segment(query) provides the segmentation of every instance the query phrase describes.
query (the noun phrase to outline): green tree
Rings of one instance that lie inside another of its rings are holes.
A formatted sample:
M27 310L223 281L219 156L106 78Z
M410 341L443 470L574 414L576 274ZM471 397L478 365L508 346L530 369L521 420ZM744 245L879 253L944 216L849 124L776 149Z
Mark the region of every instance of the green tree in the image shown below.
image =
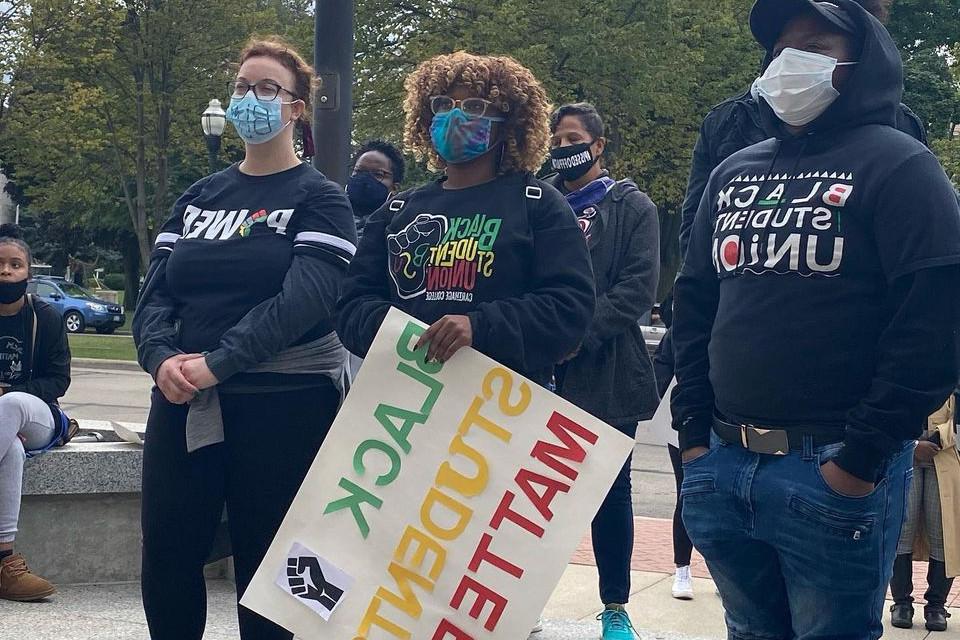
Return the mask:
M199 129L199 116L211 97L223 97L233 70L230 64L249 34L276 32L281 14L295 23L290 31L303 34L305 2L260 2L253 5L235 0L86 0L36 0L13 21L17 37L0 125L0 157L34 212L65 218L68 225L130 231L137 243L121 242L127 268L127 301L134 302L139 271L146 265L156 227L165 218L174 197L206 172L206 158ZM240 141L228 132L223 153L233 160L243 151Z

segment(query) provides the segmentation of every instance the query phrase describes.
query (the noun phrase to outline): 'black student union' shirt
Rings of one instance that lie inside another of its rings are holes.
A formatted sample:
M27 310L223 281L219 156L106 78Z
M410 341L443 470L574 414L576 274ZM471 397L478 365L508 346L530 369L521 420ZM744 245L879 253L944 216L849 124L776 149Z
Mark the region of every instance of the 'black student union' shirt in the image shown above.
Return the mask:
M440 180L399 195L371 216L345 286L338 327L343 343L356 353L365 354L390 304L429 324L446 315L468 315L474 332L474 347L502 363L528 374L540 374L576 347L592 317L595 302L589 254L574 215L565 199L552 186L517 172L466 189L445 189Z

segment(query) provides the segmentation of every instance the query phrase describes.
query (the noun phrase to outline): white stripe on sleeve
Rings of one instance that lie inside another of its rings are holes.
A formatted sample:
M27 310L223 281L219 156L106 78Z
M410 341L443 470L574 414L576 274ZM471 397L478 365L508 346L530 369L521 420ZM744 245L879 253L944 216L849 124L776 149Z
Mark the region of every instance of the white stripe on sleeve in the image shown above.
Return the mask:
M176 243L180 239L180 235L173 233L166 232L158 234L155 243L156 244Z
M352 256L356 254L356 246L347 240L336 236L320 232L311 232L305 231L297 234L295 238L295 242L310 242L329 245L347 252Z

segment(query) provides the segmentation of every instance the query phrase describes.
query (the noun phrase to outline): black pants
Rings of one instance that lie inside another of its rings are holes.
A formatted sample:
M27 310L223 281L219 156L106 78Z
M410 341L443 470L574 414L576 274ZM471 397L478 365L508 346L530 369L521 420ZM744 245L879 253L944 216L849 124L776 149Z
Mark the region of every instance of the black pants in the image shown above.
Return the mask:
M143 537L142 596L152 640L200 640L206 624L206 593L203 569L226 503L235 567L238 597L242 595L262 559L334 419L340 396L331 384L320 388L263 394L221 394L225 442L187 454L185 440L186 406L170 404L155 388L147 426L143 463L142 524ZM243 607L238 607L241 637L245 640L290 640L292 634Z
M925 610L944 610L947 598L953 585L954 579L946 576L945 562L929 559L927 575L928 588L924 596L926 603ZM896 604L912 604L913 580L912 554L901 554L896 556L890 587L893 599Z
M681 454L680 450L672 445L668 445L668 448L676 483L676 503L673 518L673 540L674 562L677 567L688 566L691 561L693 546L682 520L682 511L681 488L683 480L683 471Z
M634 539L634 528L630 472L632 453L621 469L592 523L592 542L599 576L600 597L603 604L625 604L629 601L630 587L630 568ZM628 425L613 425L620 431L631 437L636 436L636 423Z

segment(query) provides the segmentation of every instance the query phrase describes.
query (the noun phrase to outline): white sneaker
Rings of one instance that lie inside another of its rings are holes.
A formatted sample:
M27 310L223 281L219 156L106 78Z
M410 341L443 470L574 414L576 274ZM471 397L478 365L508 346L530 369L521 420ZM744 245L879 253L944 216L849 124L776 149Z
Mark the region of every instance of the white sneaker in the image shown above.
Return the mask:
M542 617L539 617L537 621L531 630L531 635L534 634L539 633L543 631L543 622Z
M689 566L686 566L677 568L672 589L672 597L681 600L692 600L694 596L691 575Z

